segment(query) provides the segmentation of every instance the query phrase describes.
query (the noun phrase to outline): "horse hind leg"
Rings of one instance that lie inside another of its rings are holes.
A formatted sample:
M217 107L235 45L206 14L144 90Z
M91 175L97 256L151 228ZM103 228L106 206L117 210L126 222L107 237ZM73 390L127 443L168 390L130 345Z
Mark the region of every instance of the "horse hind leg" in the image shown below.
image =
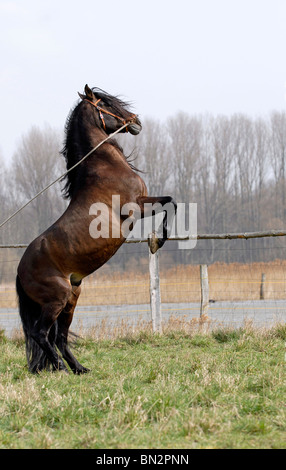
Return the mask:
M63 305L59 303L49 303L42 306L41 315L31 331L31 336L41 349L43 354L39 356L38 361L31 359L30 370L33 372L37 372L48 367L49 362L55 370L59 370L68 371L62 359L56 350L55 346L57 335L57 319L63 308Z
M26 354L29 370L33 373L37 373L44 369L48 369L52 361L54 367L59 362L53 347L49 342L48 336L55 336L56 327L54 324L53 315L50 314L51 306L49 305L43 307L29 296L24 289L20 280L19 275L16 278L16 288L18 296L19 311L25 337L26 349Z
M65 307L60 314L57 320L58 331L57 333L56 344L58 348L62 354L65 361L67 362L74 374L81 374L89 372L90 370L81 365L71 352L67 345L68 341L68 336L69 328L73 318L73 314L81 291L80 285L73 285L71 294L69 299Z

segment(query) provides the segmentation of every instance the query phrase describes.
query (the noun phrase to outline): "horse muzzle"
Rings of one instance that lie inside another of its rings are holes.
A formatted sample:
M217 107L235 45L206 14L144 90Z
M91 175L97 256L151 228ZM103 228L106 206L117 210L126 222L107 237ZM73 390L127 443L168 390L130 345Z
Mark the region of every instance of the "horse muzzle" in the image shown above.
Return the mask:
M134 121L129 124L127 128L129 132L133 135L136 135L140 133L142 129L142 126L140 121L138 117L136 117Z

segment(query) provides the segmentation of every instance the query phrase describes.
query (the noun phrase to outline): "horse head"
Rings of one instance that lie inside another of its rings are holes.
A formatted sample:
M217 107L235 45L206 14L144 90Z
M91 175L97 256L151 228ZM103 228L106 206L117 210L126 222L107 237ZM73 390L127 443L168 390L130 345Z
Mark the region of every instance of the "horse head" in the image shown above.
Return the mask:
M130 112L128 108L128 103L125 103L117 97L113 96L98 88L90 89L87 84L85 87L85 94L78 93L81 99L90 103L98 110L99 122L103 130L108 134L116 131L125 124L129 123L121 132L129 132L134 135L138 135L142 128L141 123L137 115Z

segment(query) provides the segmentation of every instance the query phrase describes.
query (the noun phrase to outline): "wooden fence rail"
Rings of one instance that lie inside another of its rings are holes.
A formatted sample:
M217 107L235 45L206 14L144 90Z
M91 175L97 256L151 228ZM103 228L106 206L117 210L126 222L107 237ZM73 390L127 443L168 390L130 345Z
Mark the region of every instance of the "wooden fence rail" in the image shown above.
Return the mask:
M171 237L167 239L170 241L176 241L199 240L212 240L219 239L217 240L229 239L249 239L256 238L273 237L277 237L286 236L286 231L280 230L273 230L271 231L252 232L234 233L210 234L202 234L192 235L184 237ZM26 248L29 244L5 244L1 245L0 244L0 248ZM149 241L149 237L145 239L127 239L124 243L144 243Z

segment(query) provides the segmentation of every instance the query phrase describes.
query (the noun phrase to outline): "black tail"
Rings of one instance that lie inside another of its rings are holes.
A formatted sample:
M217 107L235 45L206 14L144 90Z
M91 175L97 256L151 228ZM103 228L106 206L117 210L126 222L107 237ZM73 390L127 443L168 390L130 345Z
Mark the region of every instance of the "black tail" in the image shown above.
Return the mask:
M18 296L19 310L26 342L26 354L29 370L34 373L44 369L49 369L50 362L42 349L32 337L31 335L35 325L41 314L41 306L30 298L23 289L18 274L16 280L16 288ZM57 323L56 321L49 333L49 341L54 344L57 333Z

